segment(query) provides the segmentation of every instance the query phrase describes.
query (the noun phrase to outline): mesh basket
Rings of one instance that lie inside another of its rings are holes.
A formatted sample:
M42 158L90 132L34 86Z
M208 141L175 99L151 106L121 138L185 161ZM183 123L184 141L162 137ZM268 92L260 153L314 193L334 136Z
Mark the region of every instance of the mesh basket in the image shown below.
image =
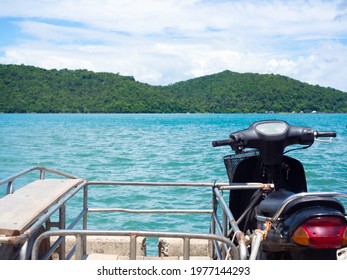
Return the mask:
M236 154L228 155L223 158L226 169L229 182L233 182L233 178L237 167L242 161L248 158L259 155L259 153L257 150L254 150L250 151L244 152L240 154Z

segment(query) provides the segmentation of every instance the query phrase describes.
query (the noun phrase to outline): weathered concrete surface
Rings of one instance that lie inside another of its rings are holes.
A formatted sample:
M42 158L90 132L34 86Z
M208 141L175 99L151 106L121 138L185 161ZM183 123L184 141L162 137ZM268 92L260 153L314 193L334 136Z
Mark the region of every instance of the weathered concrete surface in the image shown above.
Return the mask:
M170 256L183 256L183 239L181 238L159 238L159 243L162 242L167 245L167 255ZM208 240L192 239L190 241L190 256L208 256L209 254L209 247Z
M97 236L88 236L87 239L87 255L92 254L101 254L110 255L130 256L130 237L119 237ZM138 237L137 240L136 251L138 256L144 256L146 251L145 250L145 237ZM75 237L66 237L66 254L68 254L71 250L75 244ZM52 259L57 259L59 254L55 253ZM51 244L53 244L56 238L51 238Z

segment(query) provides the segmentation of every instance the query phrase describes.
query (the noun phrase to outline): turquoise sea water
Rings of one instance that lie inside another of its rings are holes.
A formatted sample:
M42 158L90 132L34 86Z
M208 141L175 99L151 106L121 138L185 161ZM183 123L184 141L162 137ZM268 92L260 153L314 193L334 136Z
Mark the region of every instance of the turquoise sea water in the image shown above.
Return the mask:
M282 119L292 124L309 126L321 131L333 130L337 131L337 138L331 143L316 143L309 149L292 152L290 156L300 159L305 165L309 191L347 191L347 114L183 114L0 114L0 180L29 167L38 165L60 170L90 180L138 181L193 182L228 182L221 157L231 152L228 147L212 148L211 141L228 138L229 133L247 127L254 121L268 119ZM137 208L158 208L211 209L210 189L167 188L145 189L137 187L136 189L122 188L95 188L90 195L92 206L116 204L112 207ZM150 230L156 228L162 230L175 230L189 232L209 232L209 217L180 215L170 216L110 214L104 215L94 214L90 223L91 228L135 229ZM0 195L5 193L6 186L1 186ZM73 202L69 207L74 211Z

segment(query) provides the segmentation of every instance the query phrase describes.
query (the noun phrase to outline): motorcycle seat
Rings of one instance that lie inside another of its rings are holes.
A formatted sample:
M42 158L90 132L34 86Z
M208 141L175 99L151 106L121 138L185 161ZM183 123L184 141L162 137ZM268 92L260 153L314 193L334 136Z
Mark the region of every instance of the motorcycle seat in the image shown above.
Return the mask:
M329 197L322 197L304 196L300 198L293 201L289 203L283 211L281 216L292 213L304 207L317 206L317 205L324 206L329 206L344 213L344 207L341 202L336 199ZM258 216L273 217L274 215L286 199L295 193L283 189L279 190L269 194L268 197L261 201L256 208L256 215Z
M280 189L280 190L271 193L263 200L262 200L256 208L256 215L264 216L268 217L272 217L284 201L286 199L295 193L288 191L284 189Z

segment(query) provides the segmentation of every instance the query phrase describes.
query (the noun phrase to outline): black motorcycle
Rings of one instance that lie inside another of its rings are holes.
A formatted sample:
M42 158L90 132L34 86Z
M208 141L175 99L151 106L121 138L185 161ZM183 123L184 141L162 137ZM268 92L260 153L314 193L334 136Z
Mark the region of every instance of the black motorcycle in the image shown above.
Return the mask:
M230 184L237 183L258 182L271 184L272 188L260 189L230 190L229 199L229 208L241 232L248 237L250 250L247 254L248 259L325 259L346 259L347 253L347 218L345 209L339 198L347 198L347 193L329 192L319 192L311 193L307 191L306 176L301 162L284 154L295 149L310 147L318 137L336 137L336 132L320 132L308 127L294 126L280 120L267 120L253 123L249 128L230 134L230 138L226 140L219 140L212 143L213 147L229 145L236 154L224 156L224 160ZM292 149L285 151L290 145L294 145Z

